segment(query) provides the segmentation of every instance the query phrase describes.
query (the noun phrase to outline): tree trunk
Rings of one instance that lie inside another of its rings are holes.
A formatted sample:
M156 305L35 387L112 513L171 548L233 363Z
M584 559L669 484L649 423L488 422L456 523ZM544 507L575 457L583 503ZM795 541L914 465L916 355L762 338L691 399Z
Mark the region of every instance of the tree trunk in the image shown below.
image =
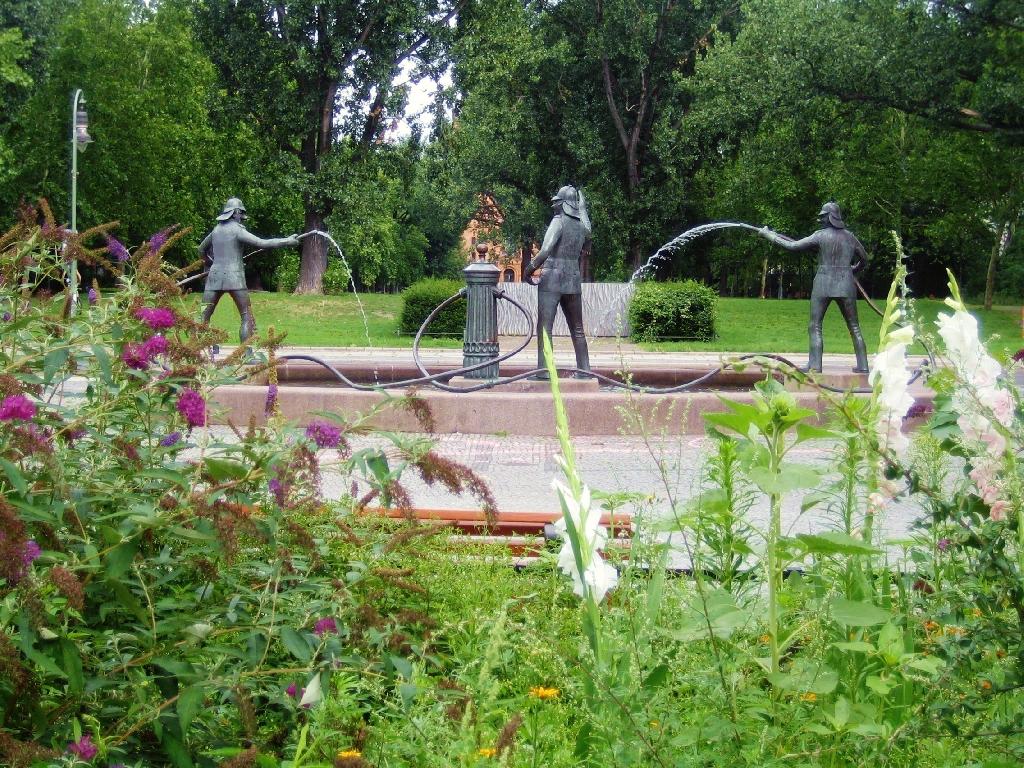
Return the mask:
M323 237L311 236L303 239L301 252L299 277L295 291L296 294L323 294L323 278L327 267L328 249L328 243ZM315 230L325 231L324 216L318 212L307 209L305 216L305 232Z
M1013 238L1016 222L1006 222L997 229L998 236L992 248L986 276L984 303L984 309L991 310L992 306L996 268L1000 259L1005 255Z

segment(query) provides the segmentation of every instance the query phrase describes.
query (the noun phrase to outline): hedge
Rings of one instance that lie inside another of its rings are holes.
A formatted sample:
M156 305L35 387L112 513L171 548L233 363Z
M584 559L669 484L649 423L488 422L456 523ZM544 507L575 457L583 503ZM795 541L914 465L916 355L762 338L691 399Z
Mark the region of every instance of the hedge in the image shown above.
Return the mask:
M400 320L401 333L415 334L429 314L441 303L464 287L463 281L440 279L424 279L413 284L402 293L403 303ZM434 320L426 331L426 335L462 337L466 319L466 298L461 298L448 305Z
M718 296L714 290L694 280L679 282L643 282L636 286L629 308L632 341L643 342L678 339L706 341L714 340Z

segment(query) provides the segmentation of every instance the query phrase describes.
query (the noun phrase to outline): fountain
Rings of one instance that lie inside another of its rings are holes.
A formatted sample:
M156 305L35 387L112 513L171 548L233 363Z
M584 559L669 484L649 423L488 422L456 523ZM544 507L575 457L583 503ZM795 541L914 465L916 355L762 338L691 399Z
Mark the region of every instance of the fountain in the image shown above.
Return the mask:
M413 344L411 366L392 353L390 368L379 375L375 357L373 384L356 380L368 361L351 354L331 361L307 354L286 354L278 356L279 405L285 417L301 421L317 411L365 412L389 397L386 390L414 388L430 406L437 431L490 434L552 435L554 427L552 403L546 382L525 382L539 370L531 363L509 362L530 345L534 325L528 310L496 284L494 270L466 268L467 287L440 304L420 327ZM648 428L671 434L698 433L704 430L703 413L726 409L716 391L729 388L731 399L746 400L750 386L768 374L781 376L780 369L796 370L795 364L776 354L747 354L729 360L707 361L707 366L696 371L679 357L655 353L633 353L629 364L635 371L624 377L621 360L594 360L591 380L570 383L562 379L563 399L578 435L635 433L640 421L622 412L626 400ZM466 333L460 359L434 350L429 371L419 347L423 334L443 307L465 295L468 299ZM265 386L242 384L217 390L216 398L236 424L263 417ZM642 279L656 264L699 236L728 227L760 231L758 227L738 222L714 222L689 229L659 248L632 276L630 285ZM506 302L526 319L527 331L519 345L510 352L500 353L494 321L498 302ZM861 378L829 372L817 378L817 386L833 391L870 392ZM374 422L386 429L417 431L422 428L411 413L394 409L381 413ZM822 410L817 391L797 388L795 396L804 407ZM572 366L556 365L563 376L579 372ZM326 237L344 259L341 249L326 233L312 232Z

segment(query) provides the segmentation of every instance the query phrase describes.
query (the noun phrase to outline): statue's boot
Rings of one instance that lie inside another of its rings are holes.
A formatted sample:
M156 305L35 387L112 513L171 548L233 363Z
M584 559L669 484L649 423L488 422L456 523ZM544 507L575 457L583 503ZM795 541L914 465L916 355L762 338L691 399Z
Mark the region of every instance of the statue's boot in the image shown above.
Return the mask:
M581 333L579 335L573 334L572 339L576 360L576 367L578 370L572 377L579 379L590 379L590 369L589 352L585 335Z
M869 371L865 344L859 324L851 324L849 328L855 349L857 364L853 371L856 373L868 373Z
M816 328L812 325L810 329L810 343L808 363L806 370L810 372L822 373L823 342L822 333L820 326Z

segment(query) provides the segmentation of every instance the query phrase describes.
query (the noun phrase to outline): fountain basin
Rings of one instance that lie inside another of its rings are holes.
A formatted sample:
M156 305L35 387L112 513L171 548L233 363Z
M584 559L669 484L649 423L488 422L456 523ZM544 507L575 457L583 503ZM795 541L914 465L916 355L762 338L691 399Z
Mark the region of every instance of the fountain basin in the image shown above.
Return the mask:
M562 397L573 434L584 436L654 433L670 435L703 434L705 413L729 410L719 393L705 391L670 394L654 394L591 390L563 392ZM510 391L498 388L471 393L451 393L424 386L416 391L432 412L435 432L535 436L554 436L555 424L553 401L549 391L532 392ZM283 417L303 425L325 412L348 417L368 411L404 390L388 390L391 394L312 384L300 386L279 385L278 401ZM244 425L252 418L261 424L265 419L266 386L245 384L217 388L213 394L214 408L211 421ZM373 418L371 424L383 430L421 432L425 429L408 410L388 407ZM824 415L828 406L814 391L795 391L796 403ZM754 399L749 390L728 392L728 398L749 404ZM911 391L920 402L930 402L931 393L920 386Z

